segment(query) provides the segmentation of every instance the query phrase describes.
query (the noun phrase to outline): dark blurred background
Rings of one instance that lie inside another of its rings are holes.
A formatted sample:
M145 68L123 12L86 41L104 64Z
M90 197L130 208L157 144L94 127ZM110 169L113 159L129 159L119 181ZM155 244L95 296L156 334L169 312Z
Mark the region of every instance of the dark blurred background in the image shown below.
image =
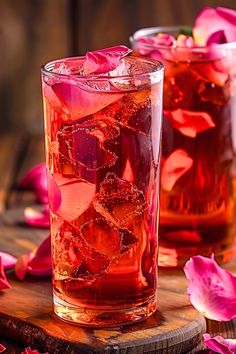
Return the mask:
M57 58L82 54L87 51L119 44L129 45L129 36L139 28L151 26L174 25L182 24L187 25L192 25L197 14L203 7L208 6L216 7L220 6L236 8L236 0L127 0L0 0L0 126L0 131L9 130L27 130L33 132L42 130L42 108L40 76L40 67L43 63Z

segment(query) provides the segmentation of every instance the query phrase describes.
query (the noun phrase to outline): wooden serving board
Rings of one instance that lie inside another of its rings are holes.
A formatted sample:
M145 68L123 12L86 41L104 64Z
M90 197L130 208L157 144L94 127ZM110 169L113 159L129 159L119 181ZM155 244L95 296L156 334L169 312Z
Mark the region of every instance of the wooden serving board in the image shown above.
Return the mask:
M7 275L13 288L0 292L0 342L7 343L1 338L6 337L17 342L43 352L47 351L51 354L96 353L132 354L151 353L183 353L191 350L200 341L206 325L204 318L191 307L186 296L186 280L183 273L177 271L161 272L159 279L158 300L158 309L157 313L145 321L135 325L112 329L89 329L71 325L63 322L54 315L52 309L52 291L50 278L43 279L28 277L23 281L18 281L11 270ZM0 250L19 256L30 251L48 235L49 231L25 227L23 220L23 206L32 203L32 195L18 190L16 186L17 181L28 168L43 159L43 148L42 139L29 138L19 141L19 148L11 158L11 163L7 163L9 157L8 152L16 141L13 137L5 140L4 148L0 144L0 167L4 167L5 177L2 183L2 195L0 192L0 209L3 213L0 225ZM22 351L20 346L15 350L8 349L6 353L18 353Z

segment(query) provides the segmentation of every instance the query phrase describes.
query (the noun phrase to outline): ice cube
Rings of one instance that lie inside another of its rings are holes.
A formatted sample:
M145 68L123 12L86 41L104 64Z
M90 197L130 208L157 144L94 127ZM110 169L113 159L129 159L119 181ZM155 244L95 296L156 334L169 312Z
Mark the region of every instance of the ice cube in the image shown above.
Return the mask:
M57 260L57 268L59 264L62 273L66 270L71 276L78 278L90 278L100 276L105 272L110 263L110 259L104 254L100 253L89 245L81 235L78 229L72 226L71 224L65 222L61 227L60 232L61 239L59 256Z
M101 126L101 124L91 120L87 125L83 127L78 124L72 126L68 126L59 131L57 136L59 144L59 153L61 157L61 163L70 163L76 170L76 175L80 175L83 168L91 170L96 170L107 167L111 167L116 163L117 157L115 153L105 148L103 144L105 140L115 136L120 132L116 128L110 127L107 125Z
M115 173L108 173L103 181L100 186L100 191L95 197L93 201L94 206L97 212L101 214L106 220L114 225L119 228L125 228L129 226L135 219L135 217L140 215L146 210L147 206L143 193L132 183L117 177Z
M116 228L113 224L109 223L103 218L98 218L88 222L81 226L80 230L83 237L90 246L100 253L101 253L110 257L116 257L130 249L137 241L136 235L125 229L120 229Z

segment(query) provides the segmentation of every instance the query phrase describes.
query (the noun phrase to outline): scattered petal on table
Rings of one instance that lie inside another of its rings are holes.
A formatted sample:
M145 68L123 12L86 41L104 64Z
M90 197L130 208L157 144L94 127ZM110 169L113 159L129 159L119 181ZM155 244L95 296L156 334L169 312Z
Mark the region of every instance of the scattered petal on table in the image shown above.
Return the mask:
M88 52L86 54L86 59L84 63L84 72L85 74L100 73L106 73L113 70L118 66L120 61L122 57L126 56L132 52L132 50L122 45L111 47L100 50Z
M193 160L187 153L187 152L181 149L177 149L168 156L164 161L162 166L161 181L162 188L167 191L171 191L173 187L179 178L191 168L193 164Z
M27 272L30 274L37 276L45 276L50 275L52 271L51 258L51 239L50 234L41 244L36 251L29 263L28 266Z
M188 290L187 290L190 301L194 307L206 317L213 320L220 321L228 321L236 316L236 277L227 270L220 267L213 258L209 258L201 256L194 256L185 264L184 271L188 281Z
M20 354L41 354L37 351L39 350L32 350L29 346L28 348L24 348L26 349ZM45 354L49 354L48 351L47 353L43 353Z
M1 257L0 258L0 290L5 290L3 289L11 288L11 286L6 277L4 270L3 263Z
M27 253L29 254L22 255L17 261L15 267L15 273L18 279L23 280L25 277L27 272L28 266L29 263L33 255L31 254L33 253Z
M43 204L47 204L48 203L47 184L46 171L46 167L45 163L40 163L33 167L22 179L19 183L20 187L34 191L38 201Z
M15 265L17 260L15 257L7 253L3 252L0 251L0 256L2 260L3 266L5 270L7 269L14 268Z
M197 134L207 130L215 127L215 124L210 115L206 112L199 112L180 109L175 109L177 110L170 111L164 110L164 114L168 119L174 128L179 131L184 135L190 137L195 138Z
M48 205L47 207L46 205L42 211L39 211L32 208L28 207L24 210L24 217L26 224L31 225L29 226L48 228L50 225L50 213Z
M203 335L203 340L207 347L215 352L222 354L235 354L236 352L236 340L230 339L226 339L220 336L211 337L208 333L207 333Z
M219 44L236 41L236 11L232 9L229 9L221 7L215 8L205 7L199 14L196 19L194 24L193 31L193 36L196 44L202 46L209 45L214 43Z
M0 353L4 352L6 350L6 346L5 348L0 342Z

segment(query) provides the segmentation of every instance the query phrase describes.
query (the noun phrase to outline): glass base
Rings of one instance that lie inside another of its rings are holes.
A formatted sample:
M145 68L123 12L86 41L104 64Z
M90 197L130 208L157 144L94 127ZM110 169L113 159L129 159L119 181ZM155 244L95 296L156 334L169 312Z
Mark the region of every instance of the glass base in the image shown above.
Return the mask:
M192 257L197 255L201 255L206 257L210 257L214 254L214 259L220 264L224 264L230 262L234 258L236 254L236 250L235 245L232 246L227 249L225 249L220 252L214 252L214 248L196 247L198 248L192 247L185 247L176 249L172 248L163 247L160 245L159 247L158 266L166 268L177 268L182 269L187 261Z
M151 298L145 303L139 306L130 308L115 309L111 307L110 309L94 309L79 307L73 305L61 299L56 295L54 293L54 311L57 316L61 319L72 324L76 324L87 327L108 328L112 328L131 324L142 321L146 319L152 315L156 311L157 307L157 299L156 295Z

